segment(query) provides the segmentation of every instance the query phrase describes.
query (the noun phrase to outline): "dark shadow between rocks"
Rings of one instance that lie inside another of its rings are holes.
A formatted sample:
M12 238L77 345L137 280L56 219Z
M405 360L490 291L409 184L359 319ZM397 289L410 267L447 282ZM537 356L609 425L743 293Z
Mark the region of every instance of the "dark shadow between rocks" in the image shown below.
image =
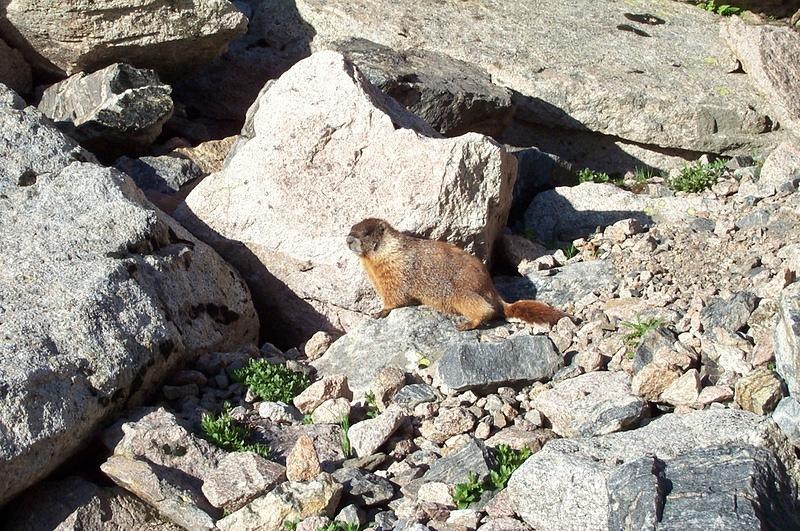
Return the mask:
M226 238L213 229L196 216L184 203L181 209L181 223L197 238L209 245L240 273L249 288L260 321L259 344L267 341L284 350L301 344L310 337L301 330L323 330L338 335L339 331L330 321L273 274L269 270L255 254L242 242ZM292 315L287 315L281 308L293 307ZM277 299L283 302L280 306L274 303Z
M208 129L209 139L218 139L238 133L244 123L246 113L267 81L278 77L297 62L311 54L310 42L317 33L299 14L294 0L276 0L269 2L258 0L245 0L237 3L249 20L247 33L231 42L227 51L221 56L191 76L173 84L173 98L179 105L178 117L203 125Z

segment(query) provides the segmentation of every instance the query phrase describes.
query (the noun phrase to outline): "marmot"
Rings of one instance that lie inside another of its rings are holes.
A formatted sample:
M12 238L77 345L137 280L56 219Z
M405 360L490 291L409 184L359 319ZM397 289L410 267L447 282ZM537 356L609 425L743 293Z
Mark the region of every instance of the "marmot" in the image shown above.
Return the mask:
M353 226L346 240L349 247L358 256L371 282L383 303L383 308L378 317L384 317L394 308L420 303L442 312L466 317L468 322L458 326L459 330L471 330L494 318L516 318L531 323L545 323L554 324L567 314L540 302L526 299L509 305L499 295L483 262L456 246L445 242L414 237L399 232L383 219L368 218Z

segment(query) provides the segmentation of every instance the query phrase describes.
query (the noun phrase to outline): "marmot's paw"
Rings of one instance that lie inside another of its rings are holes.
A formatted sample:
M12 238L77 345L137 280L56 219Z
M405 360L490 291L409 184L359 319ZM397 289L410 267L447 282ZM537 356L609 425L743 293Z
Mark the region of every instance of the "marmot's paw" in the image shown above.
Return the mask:
M386 317L391 311L391 309L383 309L378 312L374 314L373 313L373 318L378 319Z

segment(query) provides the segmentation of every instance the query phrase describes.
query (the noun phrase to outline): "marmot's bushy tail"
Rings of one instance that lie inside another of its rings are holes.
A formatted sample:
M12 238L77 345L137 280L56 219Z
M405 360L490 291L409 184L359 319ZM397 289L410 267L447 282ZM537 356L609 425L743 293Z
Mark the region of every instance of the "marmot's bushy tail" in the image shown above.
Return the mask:
M555 324L562 318L568 316L563 312L542 302L531 300L523 300L510 304L503 302L503 310L506 318L514 318L522 320L529 323L542 323Z

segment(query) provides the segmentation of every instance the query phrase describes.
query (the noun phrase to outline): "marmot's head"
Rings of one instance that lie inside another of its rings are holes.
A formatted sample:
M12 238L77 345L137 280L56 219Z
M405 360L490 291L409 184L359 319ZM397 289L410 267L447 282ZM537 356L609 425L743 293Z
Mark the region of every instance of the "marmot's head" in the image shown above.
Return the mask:
M356 254L360 256L365 256L376 251L380 245L386 233L391 233L395 231L386 221L375 218L367 218L353 226L346 240L349 248Z

